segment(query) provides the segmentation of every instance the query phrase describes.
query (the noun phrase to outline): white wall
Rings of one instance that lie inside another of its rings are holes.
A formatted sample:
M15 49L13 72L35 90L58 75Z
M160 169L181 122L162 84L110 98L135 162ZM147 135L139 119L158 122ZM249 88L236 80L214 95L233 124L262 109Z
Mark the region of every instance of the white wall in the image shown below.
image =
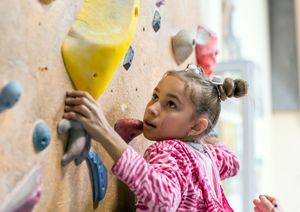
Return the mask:
M283 112L279 113L274 113L272 118L273 126L273 147L273 151L272 160L274 168L273 175L273 192L281 201L284 206L286 212L299 211L300 183L300 156L299 152L300 148L300 113L294 112Z

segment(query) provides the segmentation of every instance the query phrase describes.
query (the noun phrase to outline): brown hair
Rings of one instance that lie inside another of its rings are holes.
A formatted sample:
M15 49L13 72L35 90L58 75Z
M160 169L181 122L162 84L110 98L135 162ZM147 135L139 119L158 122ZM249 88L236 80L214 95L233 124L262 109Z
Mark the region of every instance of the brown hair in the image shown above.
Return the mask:
M207 135L214 127L218 121L221 110L221 101L223 101L229 97L234 97L238 98L247 95L248 85L246 81L239 79L234 80L230 78L226 78L222 84L215 83L211 80L204 76L204 75L200 67L196 72L188 68L180 71L167 71L164 76L172 76L176 77L181 80L185 83L185 88L189 95L192 101L196 108L195 117L206 116L208 119L208 128L199 136Z

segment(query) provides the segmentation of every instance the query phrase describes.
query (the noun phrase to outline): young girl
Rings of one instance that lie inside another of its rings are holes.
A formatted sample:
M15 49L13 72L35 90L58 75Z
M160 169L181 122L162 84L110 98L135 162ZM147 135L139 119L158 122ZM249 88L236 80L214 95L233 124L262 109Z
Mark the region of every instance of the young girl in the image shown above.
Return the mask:
M167 71L155 88L151 99L146 107L143 120L143 135L150 140L157 141L147 149L143 158L119 136L109 124L96 102L88 93L78 91L68 92L66 97L64 118L76 120L80 122L91 137L101 143L114 160L115 164L112 168L112 173L126 184L135 194L137 199L136 206L136 211L163 211L167 212L178 211L201 211L228 212L233 211L227 201L221 184L221 180L235 175L239 168L239 163L235 154L222 143L207 144L203 142L208 134L216 124L221 110L221 101L229 97L241 97L247 93L247 82L240 80L234 80L227 78L222 85L210 80L203 75L202 69L190 64L184 71Z

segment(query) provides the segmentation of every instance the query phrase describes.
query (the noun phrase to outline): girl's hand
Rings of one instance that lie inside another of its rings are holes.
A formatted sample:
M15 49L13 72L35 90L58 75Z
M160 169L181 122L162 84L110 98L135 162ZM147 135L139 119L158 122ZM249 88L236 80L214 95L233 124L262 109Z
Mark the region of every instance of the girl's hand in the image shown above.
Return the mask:
M267 195L261 195L260 194L259 199L255 199L253 200L254 206L254 211L257 212L282 212L283 210L279 207L277 199L271 196Z
M81 123L83 127L89 135L90 137L99 142L101 142L102 145L114 160L117 161L121 156L128 146L124 141L114 130L109 124L102 111L97 104L95 100L91 97L89 93L80 91L72 91L67 93L65 101L65 112L63 117L67 119L72 119L77 121Z
M65 112L63 116L64 118L69 119L75 120L81 123L89 135L95 140L99 141L103 139L113 131L100 108L97 104L95 100L91 97L89 93L80 91L72 91L67 93L65 101Z

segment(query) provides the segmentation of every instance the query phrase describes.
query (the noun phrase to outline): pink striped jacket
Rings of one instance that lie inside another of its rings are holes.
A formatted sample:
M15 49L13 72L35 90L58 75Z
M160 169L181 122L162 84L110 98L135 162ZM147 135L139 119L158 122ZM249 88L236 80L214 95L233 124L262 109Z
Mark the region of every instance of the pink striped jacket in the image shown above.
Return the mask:
M204 145L203 151L196 150L191 146L179 140L166 140L157 142L150 146L146 151L143 158L131 147L129 146L112 168L112 173L127 185L135 193L137 201L136 204L136 211L171 212L175 211L182 212L186 211L211 212L233 212L227 201L221 184L221 180L235 175L239 169L239 163L235 154L223 144L211 145Z

